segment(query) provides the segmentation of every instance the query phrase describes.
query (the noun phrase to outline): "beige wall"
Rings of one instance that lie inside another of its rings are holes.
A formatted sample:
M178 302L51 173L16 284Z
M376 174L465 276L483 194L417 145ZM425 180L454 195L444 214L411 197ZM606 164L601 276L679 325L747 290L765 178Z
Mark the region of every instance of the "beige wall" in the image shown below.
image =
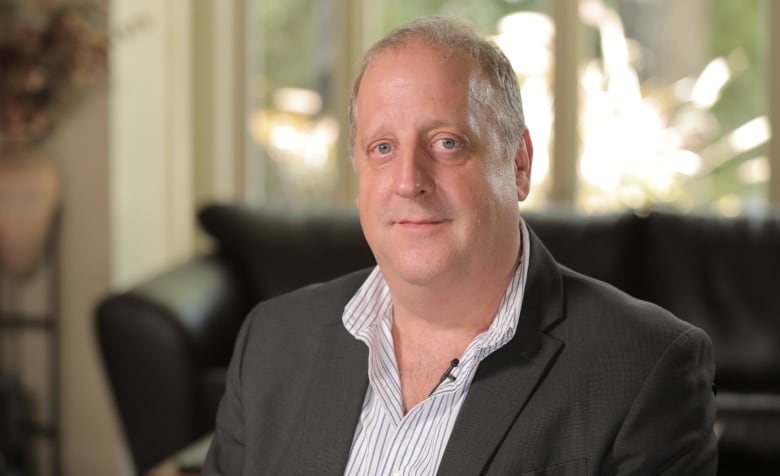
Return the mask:
M117 28L143 17L144 28L118 43L112 54L110 104L110 153L111 167L109 171L112 239L111 245L112 281L113 286L127 286L177 260L185 258L192 250L192 209L191 132L192 128L189 32L190 25L189 2L160 2L156 0L113 0L112 5L113 22Z
M190 102L189 2L159 2L155 0L113 0L110 5L113 24L120 26L143 16L145 27L116 43L112 52L110 89L95 94L57 131L56 146L63 168L65 187L63 224L61 240L62 276L61 285L62 307L62 455L65 476L125 476L133 473L101 365L94 334L94 307L100 298L112 290L121 290L175 262L187 258L192 252L193 235Z
M244 93L231 86L237 67L219 54L223 48L210 35L205 42L215 49L199 67L213 75L210 81L195 81L192 74L196 65L193 44L204 45L204 40L192 31L193 25L208 25L208 32L230 29L230 22L241 22L241 15L226 1L203 9L204 2L143 0L110 0L111 19L115 31L142 18L143 28L115 43L111 58L110 89L97 95L61 129L57 142L64 159L67 184L62 242L63 270L62 291L63 307L63 459L65 476L125 476L133 473L114 407L101 366L94 335L94 305L109 291L121 290L194 254L194 212L196 204L217 197L226 201L240 194L242 153L236 126L242 118L237 100L229 100L229 94L242 98ZM196 98L220 98L209 106L216 117L237 117L233 122L213 124L206 130L192 118L205 112ZM211 145L205 152L194 149L203 140Z
M109 188L108 105L105 93L98 93L79 109L61 128L56 138L59 158L62 162L65 189L64 208L60 241L61 271L61 319L62 357L60 367L62 379L62 460L65 475L77 475L120 474L118 435L112 408L106 396L106 386L102 374L93 329L93 309L98 299L110 289L111 264L110 247L111 242Z

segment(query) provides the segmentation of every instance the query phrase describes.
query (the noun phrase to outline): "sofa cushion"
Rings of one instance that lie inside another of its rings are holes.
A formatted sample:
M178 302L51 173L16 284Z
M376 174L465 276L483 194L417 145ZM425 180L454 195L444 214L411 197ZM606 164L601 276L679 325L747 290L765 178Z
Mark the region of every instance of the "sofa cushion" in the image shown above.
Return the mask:
M780 217L732 218L653 213L644 222L646 238L643 284L643 295L639 296L667 308L679 317L704 329L712 339L718 365L717 379L721 388L732 390L780 391L780 286L777 269L780 261Z
M199 220L202 226L217 242L219 249L244 277L251 297L257 302L295 289L311 283L325 281L358 269L374 265L375 261L361 230L356 213L330 211L320 214L308 213L304 215L269 209L255 209L234 205L215 204L204 207L199 214Z

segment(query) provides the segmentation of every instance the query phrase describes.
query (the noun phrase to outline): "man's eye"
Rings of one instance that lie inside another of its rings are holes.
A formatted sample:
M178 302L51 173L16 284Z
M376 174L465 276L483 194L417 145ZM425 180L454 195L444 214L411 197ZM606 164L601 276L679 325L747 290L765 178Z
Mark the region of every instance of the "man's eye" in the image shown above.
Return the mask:
M392 150L392 148L391 144L387 143L381 143L377 145L375 149L378 154L384 155L389 154Z
M455 139L449 138L445 138L440 140L441 146L446 149L452 149L456 147L457 147L458 143Z
M437 139L435 143L435 147L444 150L453 150L457 149L461 146L461 142L455 138L449 137L442 137L444 138Z

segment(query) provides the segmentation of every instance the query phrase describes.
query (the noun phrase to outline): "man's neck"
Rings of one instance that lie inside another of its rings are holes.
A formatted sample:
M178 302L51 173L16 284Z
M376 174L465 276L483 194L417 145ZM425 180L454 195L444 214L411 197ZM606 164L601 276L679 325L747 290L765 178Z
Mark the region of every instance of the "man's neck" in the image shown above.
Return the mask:
M521 250L517 249L514 261L510 258L501 263L484 264L482 270L464 275L440 278L436 283L419 284L387 281L393 297L394 327L399 324L402 332L409 330L416 334L445 333L477 335L489 326L505 294L507 288L516 270Z
M488 279L477 281L460 280L461 288L449 287L438 291L432 287L414 290L407 294L414 299L402 299L407 295L393 291L393 313L392 334L401 387L403 411L407 412L426 397L436 385L452 359L460 358L474 338L488 330L497 313L508 286L516 270L516 264L503 272L497 271Z
M421 320L400 320L394 318L392 327L393 343L401 388L402 408L404 414L426 398L438 384L442 375L447 369L453 359L460 358L468 345L483 330L471 330L459 328L443 329L439 326L431 326Z

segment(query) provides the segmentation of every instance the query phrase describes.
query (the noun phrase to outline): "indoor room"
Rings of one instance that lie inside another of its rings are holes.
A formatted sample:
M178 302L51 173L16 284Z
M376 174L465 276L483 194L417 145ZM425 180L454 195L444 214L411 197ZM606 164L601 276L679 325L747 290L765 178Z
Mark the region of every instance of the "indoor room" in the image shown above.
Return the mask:
M0 476L109 476L201 474L242 324L258 303L377 264L376 236L367 230L363 207L382 187L362 184L361 147L352 138L364 113L353 86L366 50L397 26L419 17L436 15L470 22L505 55L518 82L527 134L528 175L518 208L525 240L539 241L564 271L590 276L636 299L653 303L709 337L714 368L711 427L717 445L718 475L780 475L780 197L780 97L780 2L763 0L0 0ZM563 343L550 368L573 347ZM277 355L280 370L297 361ZM486 465L473 474L502 474ZM315 344L290 353L319 352ZM308 452L300 464L315 463ZM329 380L340 387L340 373Z

